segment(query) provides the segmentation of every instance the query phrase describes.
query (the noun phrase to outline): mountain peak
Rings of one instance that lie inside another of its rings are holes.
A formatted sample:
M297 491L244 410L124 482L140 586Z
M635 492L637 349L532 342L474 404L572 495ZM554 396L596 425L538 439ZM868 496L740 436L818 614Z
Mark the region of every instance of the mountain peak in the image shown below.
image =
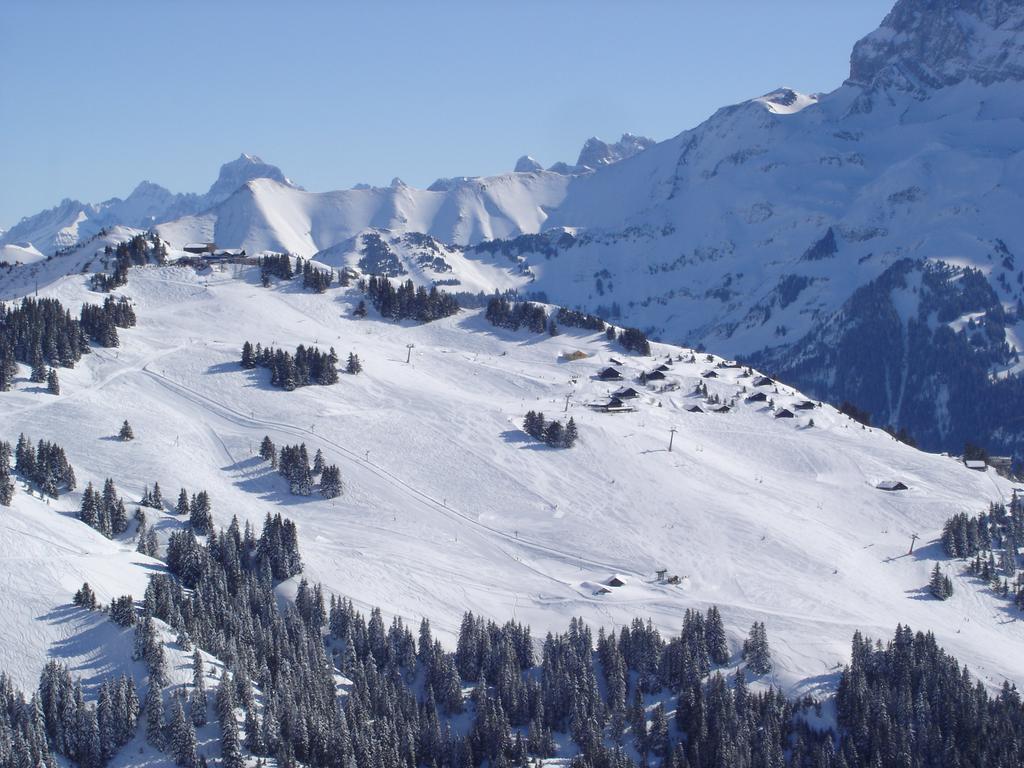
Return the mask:
M945 87L970 79L985 85L1008 80L1024 80L1024 4L1018 0L899 0L879 28L859 41L852 51L849 84L873 88L878 87L919 92Z
M255 179L268 178L285 185L298 188L277 166L266 163L256 155L242 153L237 159L226 163L221 166L218 178L210 188L207 197L211 202L218 202L225 199L248 182Z
M624 133L618 142L608 143L596 137L592 137L587 140L582 148L577 161L577 166L595 169L621 161L637 154L655 144L653 139L628 133Z
M536 159L529 155L522 155L517 161L514 168L514 172L519 173L536 172L544 169Z

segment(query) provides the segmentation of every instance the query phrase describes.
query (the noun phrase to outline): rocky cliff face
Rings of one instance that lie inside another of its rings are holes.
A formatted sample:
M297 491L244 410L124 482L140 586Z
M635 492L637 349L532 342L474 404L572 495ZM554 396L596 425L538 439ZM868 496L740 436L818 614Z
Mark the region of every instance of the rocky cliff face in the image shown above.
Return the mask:
M878 29L859 41L853 50L849 83L871 88L891 88L919 92L950 86L968 79L984 85L1010 80L1024 80L1024 4L1018 0L900 0Z

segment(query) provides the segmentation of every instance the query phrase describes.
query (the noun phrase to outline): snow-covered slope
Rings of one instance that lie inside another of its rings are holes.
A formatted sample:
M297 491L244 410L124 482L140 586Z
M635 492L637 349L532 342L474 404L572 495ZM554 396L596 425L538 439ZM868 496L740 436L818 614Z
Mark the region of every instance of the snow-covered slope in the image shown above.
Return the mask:
M902 622L935 632L940 642L985 681L1024 680L1024 628L1000 619L1002 603L949 563L957 594L945 603L926 598L923 590L940 549L935 540L946 517L1007 497L1011 486L992 472L971 472L954 459L919 452L824 406L776 420L765 404L742 401L755 385L736 368L721 368L714 380L700 375L722 360L659 344L652 358L627 357L601 334L571 331L555 337L495 330L476 309L421 327L350 316L358 295L334 286L324 295L302 292L297 284L260 288L256 268L226 265L200 273L181 267L133 269L123 290L136 304L139 326L122 332L120 349L97 350L61 376L62 394L55 398L23 380L1 397L4 436L55 440L65 448L82 485L112 477L129 500L157 480L169 497L182 487L210 492L218 525L237 515L258 525L268 511L283 511L298 524L307 576L334 591L414 620L428 615L436 631L451 643L463 610L528 622L538 636L576 615L611 629L637 616L651 616L665 631L676 631L685 608L720 604L734 648L754 619L766 621L781 685L803 691L828 686L856 628L879 638ZM91 634L94 620L67 607L81 580L96 584L104 599L118 592L140 593L151 564L132 552L132 541L108 543L71 518L80 494L67 494L48 506L19 492L12 512L4 514L5 537L0 559L5 627L2 665L27 687L50 655L75 658L77 675L111 671L128 659L101 634ZM286 392L270 387L266 370L243 371L236 360L244 340L287 347L310 343L360 355L365 371L333 385ZM264 434L280 445L303 442L339 465L348 491L336 501L296 497L255 453ZM660 363L672 356L665 389L642 386L635 413L603 414L587 408L619 385L595 380L596 372L617 357L628 380ZM528 409L563 418L566 409L580 427L577 447L560 451L537 446L518 426ZM77 274L40 289L71 306L97 298ZM731 413L689 413L700 380L724 402L738 398ZM801 393L782 384L760 387L780 407L802 400ZM627 585L598 597L591 586L617 572ZM112 439L123 419L130 420L137 438L128 444ZM874 487L888 478L905 482L909 491L888 494ZM682 577L677 587L654 582L658 567ZM923 537L913 556L906 554L913 533ZM47 553L53 558L38 578L32 576Z

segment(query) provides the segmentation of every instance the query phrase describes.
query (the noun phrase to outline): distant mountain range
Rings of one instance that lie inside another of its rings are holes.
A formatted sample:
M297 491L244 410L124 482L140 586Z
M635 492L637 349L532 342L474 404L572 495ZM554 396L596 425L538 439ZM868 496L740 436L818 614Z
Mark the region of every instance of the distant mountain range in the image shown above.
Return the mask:
M637 326L666 341L706 346L774 370L818 397L856 403L881 424L904 428L926 448L959 450L966 439L1024 456L1024 427L1015 418L1024 390L1018 378L1024 319L1024 231L1018 219L1024 189L1024 3L1007 0L900 0L878 29L853 47L849 79L830 94L809 95L787 88L718 111L702 124L660 143L627 134L615 144L589 139L574 166L559 162L547 170L527 155L508 174L439 180L424 191L403 184L320 193L304 192L275 167L246 154L226 166L205 195L178 195L144 182L130 196L94 205L68 201L19 223L0 237L1 259L17 260L20 252L52 255L114 225L156 230L175 247L197 239L255 251L286 251L335 263L364 257L365 235L374 233L385 242L415 233L471 265L475 260L506 271L493 285L468 267L445 274L405 269L417 279L440 281L456 290L514 287Z

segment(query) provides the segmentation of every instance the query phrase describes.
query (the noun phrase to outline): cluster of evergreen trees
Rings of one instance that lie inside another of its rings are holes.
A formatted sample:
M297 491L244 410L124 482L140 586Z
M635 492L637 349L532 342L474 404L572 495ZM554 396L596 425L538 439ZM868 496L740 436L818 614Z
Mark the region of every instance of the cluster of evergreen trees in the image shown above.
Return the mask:
M990 698L982 682L973 680L967 669L942 650L931 633L914 632L908 627L898 626L894 639L883 646L854 633L851 663L842 672L836 697L838 723L842 730L840 755L848 766L1007 766L1024 764L1024 713L1018 691L1006 683L998 696Z
M458 312L460 308L457 300L450 294L440 291L433 285L428 292L423 286L415 287L411 280L407 280L396 288L387 277L372 276L366 281L361 281L360 287L383 318L395 320L411 319L424 323L450 316Z
M94 274L90 280L91 289L98 291L108 292L127 283L129 267L151 263L162 265L166 263L167 253L167 246L155 232L137 235L127 241L123 241L114 246L106 246L104 252L107 259L115 258L114 270L110 275L100 272Z
M578 327L583 329L603 332L606 331L606 324L602 318L596 315L568 309L564 307L560 307L557 312L556 317L558 325L568 327Z
M79 321L73 318L68 310L55 299L40 299L25 297L18 305L9 307L0 302L0 392L9 390L17 373L17 363L22 363L33 367L33 372L42 369L44 365L71 367L88 351L88 339Z
M1020 548L1024 543L1024 502L1015 492L1008 505L992 503L988 511L972 517L964 513L955 514L944 523L941 540L945 553L952 558L969 558L968 573L978 578L1000 596L1013 599L1020 610L1024 610L1024 571L1020 571ZM935 585L931 584L932 591L935 592Z
M649 342L644 332L635 328L625 328L619 331L617 338L619 342L625 350L641 355L651 355ZM606 331L606 335L609 340L615 338L615 329L610 326Z
M555 448L572 448L578 437L578 431L574 420L571 416L564 427L559 420L546 421L543 413L531 410L526 414L523 424L524 431L535 439Z
M523 327L534 333L544 333L548 327L548 320L547 313L541 305L526 301L518 301L503 295L495 295L488 300L485 317L493 326L513 330Z
M76 478L73 468L67 459L64 450L57 444L41 440L34 446L31 439L21 433L14 449L14 471L26 480L31 482L43 493L54 498L58 497L61 491L73 491L76 487ZM11 456L11 449L8 443L0 441L0 476L9 476L9 464Z
M103 682L99 687L96 704L86 703L80 682L73 681L68 667L62 663L51 660L42 672L38 691L32 701L38 708L42 725L52 751L66 757L83 768L102 768L134 734L140 711L140 704L133 679L126 675Z
M322 451L318 449L311 467L306 444L282 447L279 453L269 436L264 436L260 448L260 457L271 464L289 483L290 492L295 495L306 496L312 495L319 479L319 491L322 497L329 499L338 497L345 491L338 466L326 464Z
M113 480L109 478L105 480L102 492L97 492L90 481L83 494L79 512L79 519L108 538L112 538L126 531L129 522L125 505L123 500L118 494Z
M255 346L247 341L243 345L240 363L244 369L252 369L258 366L271 370L271 383L287 391L312 384L331 385L338 382L338 357L332 346L327 354L314 347L298 346L294 355L271 346L263 347L258 342Z
M302 265L303 283L303 287L322 294L330 287L333 279L333 274L331 270L313 267L310 261L305 261ZM302 260L300 257L299 261L301 264Z
M190 497L186 489L181 488L175 509L176 514L182 517L188 517L190 526L197 534L204 535L212 528L212 505L208 493L204 490L194 493Z
M261 273L261 281L264 286L268 286L272 276L282 280L290 280L294 278L294 273L290 257L286 254L268 254L259 258L259 262Z
M103 306L84 304L81 309L80 318L80 324L83 331L89 339L104 347L119 347L119 340L117 328L124 328L133 327L136 323L136 316L127 298L122 296L117 299L113 297L106 297Z

